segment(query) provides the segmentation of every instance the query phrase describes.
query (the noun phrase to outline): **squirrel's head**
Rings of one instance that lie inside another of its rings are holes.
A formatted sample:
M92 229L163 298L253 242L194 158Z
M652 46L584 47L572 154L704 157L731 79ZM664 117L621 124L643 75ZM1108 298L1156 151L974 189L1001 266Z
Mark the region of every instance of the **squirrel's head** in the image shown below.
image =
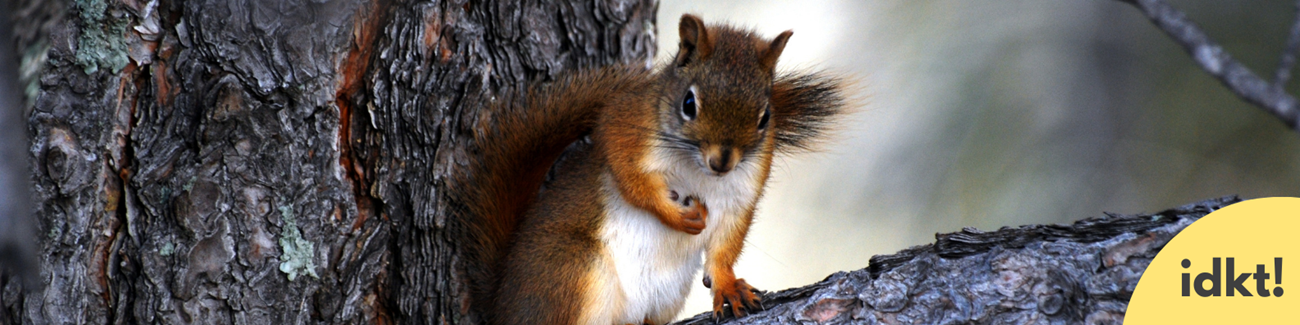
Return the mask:
M687 14L682 16L680 24L680 48L672 63L663 73L664 82L659 107L664 134L674 148L698 151L700 162L717 175L725 174L742 162L773 153L773 114L771 103L776 62L793 31L785 31L769 41L751 32L723 25L706 26L699 17Z

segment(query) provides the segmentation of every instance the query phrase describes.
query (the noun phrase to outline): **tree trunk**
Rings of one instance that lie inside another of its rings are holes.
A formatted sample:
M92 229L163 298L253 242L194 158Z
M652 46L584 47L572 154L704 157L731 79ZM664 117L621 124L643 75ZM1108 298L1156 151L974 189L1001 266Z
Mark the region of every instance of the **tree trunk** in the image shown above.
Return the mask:
M651 0L488 2L193 0L86 0L66 4L68 16L50 32L48 60L29 121L38 218L40 290L25 292L5 274L0 323L136 324L140 323L289 324L312 323L464 323L479 319L469 311L460 261L462 230L451 227L445 180L474 149L468 138L480 116L475 112L492 95L534 80L547 80L565 70L624 62L650 62L655 51L656 3Z

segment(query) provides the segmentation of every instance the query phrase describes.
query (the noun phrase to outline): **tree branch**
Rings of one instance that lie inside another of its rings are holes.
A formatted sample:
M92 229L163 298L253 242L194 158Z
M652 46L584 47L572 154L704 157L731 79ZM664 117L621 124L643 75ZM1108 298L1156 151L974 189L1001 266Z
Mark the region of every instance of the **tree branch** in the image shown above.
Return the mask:
M1283 89L1283 91L1291 76L1291 72L1296 62L1296 53L1300 48L1300 1L1296 2L1296 12L1297 16L1289 32L1289 36L1277 70L1275 76L1274 84L1276 88Z
M1283 86L1294 63L1295 44L1298 40L1297 30L1300 26L1300 18L1297 19L1297 27L1292 27L1290 39L1278 73L1277 83L1271 84L1256 75L1242 64L1235 60L1182 13L1163 0L1121 0L1138 8L1155 24L1184 48L1203 69L1218 79L1228 88L1244 100L1261 108L1282 120L1288 127L1295 129L1300 122L1300 109L1295 98L1284 91Z
M816 284L761 295L768 310L723 323L763 324L814 323L1035 323L1046 322L1118 324L1122 322L1128 302L1144 270L1164 245L1188 225L1213 211L1241 200L1234 196L1208 200L1152 214L1126 215L1107 214L1103 217L1082 220L1069 225L1035 225L984 232L969 228L957 233L938 234L936 243L910 248L893 255L873 256L868 268L834 274ZM677 324L713 324L708 312L682 321Z

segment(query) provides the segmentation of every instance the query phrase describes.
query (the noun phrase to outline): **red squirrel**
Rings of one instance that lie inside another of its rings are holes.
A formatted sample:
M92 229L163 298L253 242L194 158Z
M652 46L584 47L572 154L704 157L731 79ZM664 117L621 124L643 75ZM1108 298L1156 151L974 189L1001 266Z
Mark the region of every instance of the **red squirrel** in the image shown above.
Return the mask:
M762 307L754 289L732 273L776 154L808 149L846 107L840 79L816 73L777 74L774 67L792 32L787 30L769 41L750 31L723 25L705 25L699 17L687 14L680 21L681 44L673 60L654 72L624 65L576 72L530 88L520 100L501 100L485 109L476 135L477 157L455 181L453 197L464 209L459 218L468 232L466 271L469 277L472 307L491 324L663 324L672 320L683 307L693 277L703 266L706 286L712 289L714 317L730 314L738 317Z

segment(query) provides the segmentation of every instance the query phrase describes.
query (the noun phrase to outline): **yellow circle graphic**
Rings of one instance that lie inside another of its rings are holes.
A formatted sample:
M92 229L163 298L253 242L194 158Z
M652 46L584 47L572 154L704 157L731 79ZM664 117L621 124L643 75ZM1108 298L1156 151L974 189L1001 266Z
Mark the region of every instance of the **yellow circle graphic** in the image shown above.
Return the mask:
M1127 307L1125 324L1213 324L1300 323L1300 286L1287 292L1288 284L1300 283L1300 271L1287 272L1300 269L1300 198L1278 198L1249 199L1211 213L1182 230L1155 257L1142 276Z

